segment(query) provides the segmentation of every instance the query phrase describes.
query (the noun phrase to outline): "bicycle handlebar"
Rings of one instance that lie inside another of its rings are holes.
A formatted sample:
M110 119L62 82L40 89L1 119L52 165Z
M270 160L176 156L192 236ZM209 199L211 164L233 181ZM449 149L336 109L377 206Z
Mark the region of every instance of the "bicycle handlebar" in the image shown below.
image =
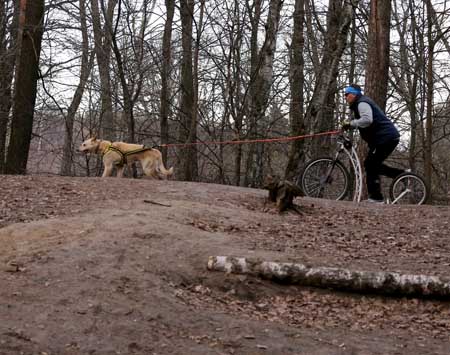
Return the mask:
M341 129L337 136L338 143L340 143L347 149L351 149L353 145L353 141L351 135L348 134L347 131Z

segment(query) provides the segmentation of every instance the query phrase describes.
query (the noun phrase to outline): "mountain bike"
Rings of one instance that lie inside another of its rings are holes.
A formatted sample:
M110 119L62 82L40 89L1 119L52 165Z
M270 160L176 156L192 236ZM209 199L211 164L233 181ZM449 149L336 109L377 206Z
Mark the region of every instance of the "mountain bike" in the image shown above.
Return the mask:
M353 190L353 202L360 202L362 193L362 186L363 178L361 164L352 140L351 135L345 132L340 132L337 136L337 148L333 157L316 158L307 163L303 171L299 176L297 183L302 189L305 195L310 197L323 198L337 200L344 200ZM389 187L389 199L385 202L395 204L413 204L418 205L422 204L427 200L428 194L428 189L422 177L410 171L406 171L393 179ZM348 158L350 164L345 165L342 160L343 156ZM350 173L347 166L350 166Z

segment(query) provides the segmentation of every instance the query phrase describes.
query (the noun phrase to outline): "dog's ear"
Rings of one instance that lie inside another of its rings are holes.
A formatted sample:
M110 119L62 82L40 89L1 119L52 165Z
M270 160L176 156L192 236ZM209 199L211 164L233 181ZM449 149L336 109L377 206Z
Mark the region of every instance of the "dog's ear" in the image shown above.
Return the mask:
M91 139L92 141L96 141L97 139L96 135L94 134Z

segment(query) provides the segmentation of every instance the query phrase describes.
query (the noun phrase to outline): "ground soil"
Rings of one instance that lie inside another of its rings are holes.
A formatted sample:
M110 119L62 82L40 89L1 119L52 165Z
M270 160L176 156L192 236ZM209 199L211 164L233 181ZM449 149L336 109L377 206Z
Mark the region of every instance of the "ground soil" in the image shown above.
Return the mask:
M385 270L448 277L450 269L449 207L430 206L356 205L352 203L299 198L294 201L300 206L301 214L290 212L280 214L266 200L268 191L210 184L134 179L69 178L36 176L0 176L0 354L246 354L306 354L310 355L357 354L450 354L450 301L365 295L279 284L254 277L207 271L206 264L210 255L229 255L262 258L275 261L294 261L317 266L332 266L371 271Z

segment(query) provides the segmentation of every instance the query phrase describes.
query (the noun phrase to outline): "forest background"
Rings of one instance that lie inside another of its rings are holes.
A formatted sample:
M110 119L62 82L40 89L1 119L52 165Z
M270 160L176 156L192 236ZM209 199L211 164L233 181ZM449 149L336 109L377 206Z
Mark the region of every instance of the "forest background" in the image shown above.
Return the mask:
M410 168L424 175L435 203L447 203L450 189L450 62L449 1L315 0L179 0L4 0L0 5L0 174L56 174L72 176L98 176L102 167L99 158L77 154L77 145L91 134L110 140L121 140L160 147L166 166L175 166L175 179L260 187L266 174L277 174L293 180L308 159L328 153L333 147L332 137L328 136L273 143L223 144L211 143L307 135L336 130L349 113L343 97L343 87L356 82L384 109L401 131L402 143L392 160L394 164ZM131 174L140 175L136 167Z

